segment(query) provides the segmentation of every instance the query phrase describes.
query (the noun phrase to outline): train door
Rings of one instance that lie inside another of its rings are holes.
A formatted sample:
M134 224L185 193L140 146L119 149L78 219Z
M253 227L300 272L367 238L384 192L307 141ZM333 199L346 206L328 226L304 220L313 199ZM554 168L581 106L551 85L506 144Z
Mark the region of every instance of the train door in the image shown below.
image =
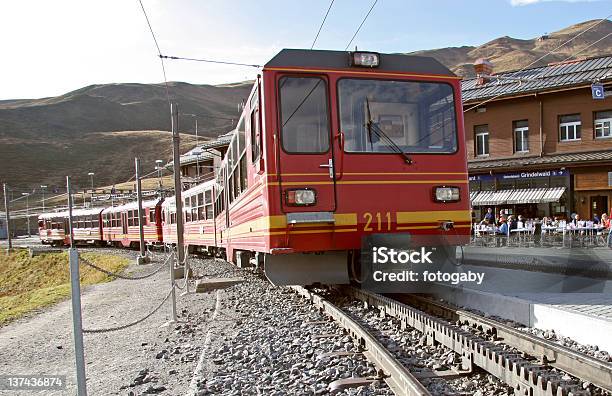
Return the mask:
M278 152L279 174L282 207L284 212L333 212L336 208L335 176L329 93L329 81L323 75L280 75L277 80L278 114L280 141Z
M121 212L120 215L122 226L123 237L124 239L128 238L128 227L127 216L127 212Z

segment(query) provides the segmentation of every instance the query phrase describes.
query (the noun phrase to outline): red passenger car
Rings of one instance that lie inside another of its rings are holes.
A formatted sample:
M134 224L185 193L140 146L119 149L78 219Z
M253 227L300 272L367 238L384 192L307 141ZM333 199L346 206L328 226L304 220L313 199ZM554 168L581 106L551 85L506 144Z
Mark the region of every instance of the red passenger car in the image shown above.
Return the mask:
M74 241L79 244L87 244L100 245L102 242L102 235L100 221L100 215L103 208L92 208L90 209L77 209L72 211L73 219ZM43 244L50 244L55 246L70 245L70 237L68 221L68 211L54 213L47 213L40 215L38 219L39 235Z
M201 252L213 253L216 245L215 238L213 202L214 190L215 181L208 181L182 193L183 204L184 230L184 242L190 252L200 251ZM162 206L163 239L166 244L177 244L176 233L176 210L175 197L171 197L166 199Z
M136 247L140 244L139 234L138 207L136 202L132 202L127 204L114 207L107 208L102 212L103 238L107 243L115 246L132 247ZM142 202L143 210L143 219L144 239L146 244L159 244L163 243L162 234L161 207L163 200L151 200Z

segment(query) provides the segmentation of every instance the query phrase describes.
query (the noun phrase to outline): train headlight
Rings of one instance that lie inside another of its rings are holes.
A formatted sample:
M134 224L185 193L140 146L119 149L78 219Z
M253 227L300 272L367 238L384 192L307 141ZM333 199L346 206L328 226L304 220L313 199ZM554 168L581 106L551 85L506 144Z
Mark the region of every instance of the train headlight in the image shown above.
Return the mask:
M298 189L286 190L286 201L287 205L294 206L311 206L316 204L316 191L312 189L304 188L306 189Z
M459 187L438 186L434 188L434 200L437 202L455 202L460 200L460 191Z
M378 67L380 62L380 57L378 53L370 52L351 52L351 66L369 67L371 68Z

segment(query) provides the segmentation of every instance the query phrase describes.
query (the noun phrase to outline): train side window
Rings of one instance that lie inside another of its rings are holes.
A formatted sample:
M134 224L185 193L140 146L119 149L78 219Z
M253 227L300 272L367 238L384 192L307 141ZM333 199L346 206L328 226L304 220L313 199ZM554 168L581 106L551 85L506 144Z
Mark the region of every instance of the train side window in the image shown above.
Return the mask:
M246 132L245 127L245 123L244 118L241 118L237 128L238 139L238 146L237 148L239 153L242 153L245 149L245 136Z
M149 211L149 220L150 224L155 224L155 208L150 208Z
M240 160L240 187L241 191L245 191L247 188L248 181L247 174L247 161L246 156L244 153Z
M325 80L319 77L282 77L279 82L279 86L281 121L281 136L283 149L290 153L323 153L329 150L330 131L327 92L327 84Z
M204 204L204 193L199 193L197 196L197 204L195 210L196 211L198 220L206 220L205 215L203 210Z
M251 142L251 153L252 163L257 163L255 162L259 160L261 151L260 142L261 137L259 117L259 109L255 108L251 113L251 118L250 122L251 128L250 138Z
M197 196L195 195L191 197L191 213L192 221L196 221L199 220L198 211L198 205L199 207Z
M96 215L92 221L92 227L95 228L99 228L99 220Z
M191 197L189 197L185 199L183 204L184 220L186 222L190 222L192 221L191 214Z

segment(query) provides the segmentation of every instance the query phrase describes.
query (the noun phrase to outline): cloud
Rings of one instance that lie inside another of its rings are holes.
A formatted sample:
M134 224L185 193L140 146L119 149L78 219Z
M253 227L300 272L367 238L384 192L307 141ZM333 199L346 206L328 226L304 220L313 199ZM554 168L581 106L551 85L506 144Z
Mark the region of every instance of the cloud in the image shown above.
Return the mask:
M597 0L510 0L510 4L515 7L518 6L523 6L544 2L553 2L551 1L566 2L574 3L583 2L588 2L599 1Z

